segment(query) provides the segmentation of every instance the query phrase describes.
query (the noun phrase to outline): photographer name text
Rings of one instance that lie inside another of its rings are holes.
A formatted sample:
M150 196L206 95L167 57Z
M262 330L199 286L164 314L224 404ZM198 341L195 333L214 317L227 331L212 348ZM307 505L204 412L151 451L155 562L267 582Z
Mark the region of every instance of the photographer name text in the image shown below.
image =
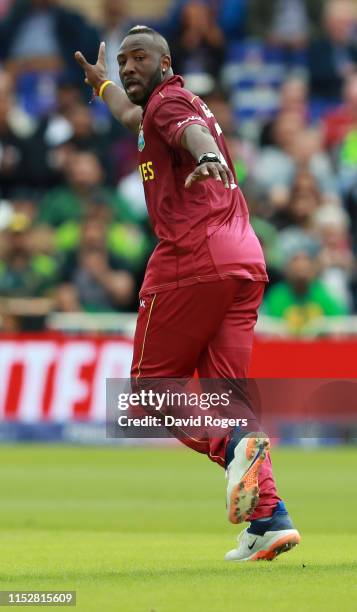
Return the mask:
M142 417L129 417L126 415L119 416L118 421L118 425L121 427L137 427L135 428L147 427L213 427L226 429L234 427L247 427L248 423L248 420L244 418L219 418L205 414L205 415L192 416L185 418L178 418L170 415L156 416L147 415Z

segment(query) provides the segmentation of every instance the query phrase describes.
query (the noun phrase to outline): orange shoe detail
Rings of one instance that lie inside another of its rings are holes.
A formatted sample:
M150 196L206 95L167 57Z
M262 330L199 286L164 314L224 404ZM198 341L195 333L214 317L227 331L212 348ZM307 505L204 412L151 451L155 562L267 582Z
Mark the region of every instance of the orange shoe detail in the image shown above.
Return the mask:
M264 439L252 438L248 441L246 452L247 458L249 452L249 458L253 459L254 455L259 451L259 455L252 465L247 471L239 482L232 490L230 500L230 509L228 517L230 522L237 524L246 521L253 512L259 501L259 494L258 477L261 466L266 457L270 447L269 439Z
M253 557L249 560L255 561L262 560L272 560L276 558L280 554L288 551L295 546L299 544L301 539L300 535L297 532L296 534L290 535L285 536L276 541L268 550L264 551L260 551Z
M248 441L246 449L246 457L248 460L252 460L256 451L256 438L250 438Z

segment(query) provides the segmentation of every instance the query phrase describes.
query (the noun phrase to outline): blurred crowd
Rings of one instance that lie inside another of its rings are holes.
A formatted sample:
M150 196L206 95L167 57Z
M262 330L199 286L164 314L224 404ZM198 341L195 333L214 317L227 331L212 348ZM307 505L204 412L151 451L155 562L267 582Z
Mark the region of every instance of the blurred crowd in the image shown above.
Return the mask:
M184 75L187 86L203 98L217 118L229 144L239 180L250 209L252 223L265 252L270 277L262 312L285 322L292 333L300 334L317 317L357 313L357 0L172 0L163 19L155 19L154 11L144 22L162 32L170 42L175 72ZM31 330L44 327L48 312L136 312L138 290L155 240L148 222L141 180L136 165L137 142L109 114L104 104L92 96L72 55L79 48L89 61L95 62L100 39L106 41L109 77L118 82L117 51L125 32L137 22L124 0L98 0L102 17L99 25L71 9L58 0L0 0L0 314L3 331Z

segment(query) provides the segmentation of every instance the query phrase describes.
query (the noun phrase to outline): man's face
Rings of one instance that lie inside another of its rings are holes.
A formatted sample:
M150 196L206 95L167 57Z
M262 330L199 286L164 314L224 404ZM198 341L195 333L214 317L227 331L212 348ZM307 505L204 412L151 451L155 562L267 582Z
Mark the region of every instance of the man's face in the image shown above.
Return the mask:
M74 136L81 138L84 138L93 133L93 123L92 116L88 107L79 103L78 105L72 108L68 115L68 117L73 129Z
M115 25L121 22L120 20L124 19L126 15L126 4L125 0L105 0L103 7L104 17L107 23Z
M120 48L118 56L119 74L124 88L128 97L132 103L141 106L145 106L152 92L163 80L163 69L169 70L170 64L170 59L167 55L162 55L156 47L155 42L151 36L147 34L135 34L125 38Z
M89 152L75 152L69 157L66 168L66 177L69 184L76 189L88 189L98 185L102 182L103 178L102 170L99 162L96 156Z
M28 231L8 231L8 257L15 257L18 255L23 255L28 253L29 241L29 235Z
M288 264L286 271L286 275L291 284L298 288L303 288L308 286L315 278L317 271L317 266L315 261L305 252L302 252L295 255Z
M286 111L279 114L274 125L274 136L275 142L282 150L289 150L294 142L297 135L303 127L303 118L299 112Z
M315 191L301 190L297 190L293 195L291 199L288 207L290 214L296 224L311 220L317 208L319 203L317 195Z
M94 219L92 220L88 220L82 225L81 242L81 246L88 248L98 249L105 248L107 228L106 224L98 222L99 221Z
M346 44L351 38L355 22L356 24L355 15L355 10L353 4L347 0L346 1L340 0L335 2L330 5L325 16L325 26L328 33L333 42L337 44Z

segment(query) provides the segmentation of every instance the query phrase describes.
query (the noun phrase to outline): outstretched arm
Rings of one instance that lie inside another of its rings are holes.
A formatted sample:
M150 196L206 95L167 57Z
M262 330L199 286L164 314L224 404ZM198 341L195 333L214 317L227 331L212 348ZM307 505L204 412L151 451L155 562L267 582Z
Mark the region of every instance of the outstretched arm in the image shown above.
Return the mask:
M142 109L138 106L131 103L126 94L120 87L114 84L110 84L106 88L103 94L103 98L113 116L132 132L139 133L139 127L142 117ZM107 72L105 56L105 44L103 41L100 45L97 63L95 65L89 64L81 52L77 51L75 54L75 59L83 69L85 74L85 82L97 91L103 82L107 80Z

